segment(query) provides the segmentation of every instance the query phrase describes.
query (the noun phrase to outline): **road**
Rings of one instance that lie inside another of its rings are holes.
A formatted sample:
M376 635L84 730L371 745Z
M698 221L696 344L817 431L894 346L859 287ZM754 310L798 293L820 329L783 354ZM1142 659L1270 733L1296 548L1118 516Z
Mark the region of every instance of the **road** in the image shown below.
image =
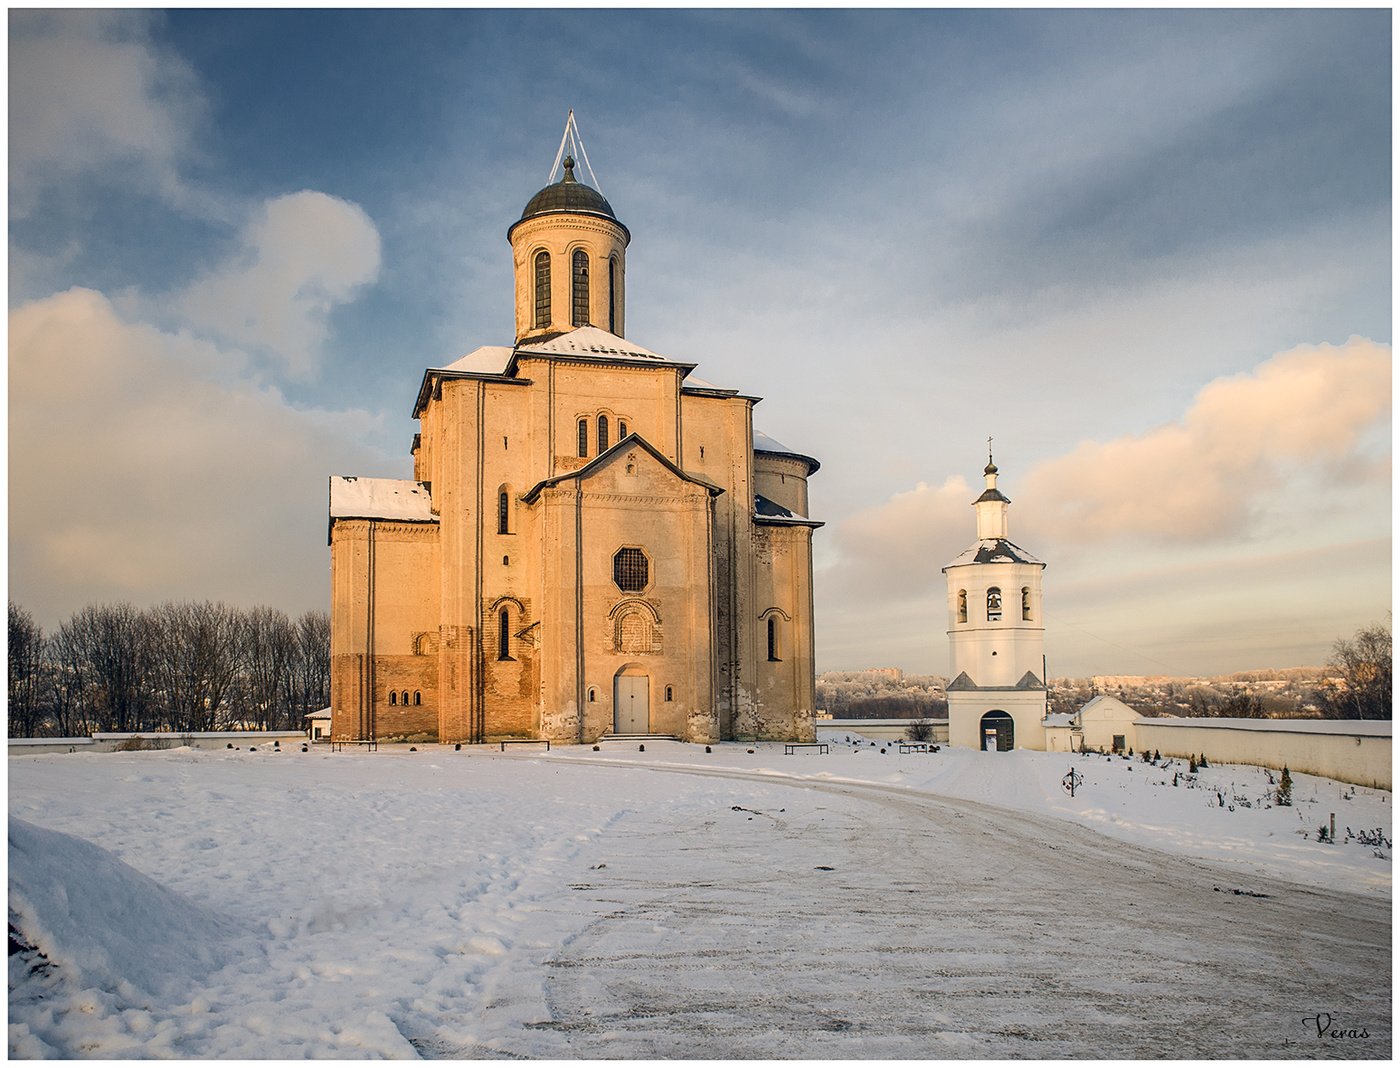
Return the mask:
M763 802L707 808L677 826L658 826L642 812L609 828L606 866L574 872L573 893L590 898L598 917L544 961L546 1018L530 1024L520 1054L596 1058L1389 1058L1391 1051L1391 927L1389 902L1256 879L1243 886L1221 868L1124 844L1064 822L881 786L782 780L736 771L657 768L654 774L705 775L751 784Z

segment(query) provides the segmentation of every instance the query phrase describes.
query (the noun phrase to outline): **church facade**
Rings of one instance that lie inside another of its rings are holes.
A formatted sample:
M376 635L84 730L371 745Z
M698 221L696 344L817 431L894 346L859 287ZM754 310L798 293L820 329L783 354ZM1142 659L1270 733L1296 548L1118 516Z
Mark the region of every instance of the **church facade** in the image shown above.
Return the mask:
M978 541L943 568L947 582L951 676L947 693L949 708L949 744L998 751L1020 748L1046 749L1047 690L1045 681L1044 632L1041 599L1041 579L1045 564L1008 539L1008 499L996 488L998 470L990 458L984 472L986 488L975 503Z
M507 231L515 262L515 344L478 348L448 366L426 370L416 399L412 480L331 477L329 531L332 579L332 737L479 742L513 737L589 744L606 735L669 735L696 743L730 739L810 740L814 705L812 534L806 482L819 463L753 430L754 396L699 380L692 364L650 351L625 339L627 230L599 192L575 178L573 158L565 158L563 178L538 192Z

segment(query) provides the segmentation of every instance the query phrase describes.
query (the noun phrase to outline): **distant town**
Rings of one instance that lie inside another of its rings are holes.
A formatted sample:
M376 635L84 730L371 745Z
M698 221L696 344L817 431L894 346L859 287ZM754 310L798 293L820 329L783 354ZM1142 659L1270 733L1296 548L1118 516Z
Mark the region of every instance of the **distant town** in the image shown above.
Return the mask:
M1073 713L1098 694L1116 697L1146 716L1278 718L1333 718L1337 695L1347 689L1344 673L1337 668L1299 667L1245 671L1211 677L1106 675L1050 678L1049 712ZM946 718L948 678L940 675L906 673L897 667L855 671L829 671L817 675L816 696L818 716L840 719Z

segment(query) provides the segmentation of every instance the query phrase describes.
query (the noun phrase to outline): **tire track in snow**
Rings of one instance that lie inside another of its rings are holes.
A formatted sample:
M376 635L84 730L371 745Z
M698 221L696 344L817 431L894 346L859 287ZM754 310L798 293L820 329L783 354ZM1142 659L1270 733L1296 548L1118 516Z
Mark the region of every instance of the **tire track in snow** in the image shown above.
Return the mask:
M1390 918L1384 903L1257 878L1245 889L1265 897L1236 895L1237 872L1115 841L1078 825L897 787L756 773L571 758L573 762L746 782L790 798L814 791L844 803L822 816L787 801L785 840L798 837L813 848L813 870L751 870L726 862L726 852L753 850L740 835L777 845L775 828L746 819L725 837L719 817L701 842L669 843L650 826L616 829L633 851L593 880L597 900L614 906L547 962L550 1020L536 1026L562 1036L567 1056L646 1057L1375 1057L1390 1055ZM1370 1031L1365 1042L1320 1043L1301 1020L1320 1011Z

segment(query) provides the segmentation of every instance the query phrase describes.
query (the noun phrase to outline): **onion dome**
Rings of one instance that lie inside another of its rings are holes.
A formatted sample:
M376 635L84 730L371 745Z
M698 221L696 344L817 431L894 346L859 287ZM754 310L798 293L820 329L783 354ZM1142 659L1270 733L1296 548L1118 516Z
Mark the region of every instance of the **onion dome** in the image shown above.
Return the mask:
M509 228L507 236L522 222L541 216L557 214L589 215L608 219L621 228L630 243L630 232L616 217L608 201L595 189L578 181L574 174L575 162L571 155L564 158L564 176L560 181L545 187L531 198L518 221Z

